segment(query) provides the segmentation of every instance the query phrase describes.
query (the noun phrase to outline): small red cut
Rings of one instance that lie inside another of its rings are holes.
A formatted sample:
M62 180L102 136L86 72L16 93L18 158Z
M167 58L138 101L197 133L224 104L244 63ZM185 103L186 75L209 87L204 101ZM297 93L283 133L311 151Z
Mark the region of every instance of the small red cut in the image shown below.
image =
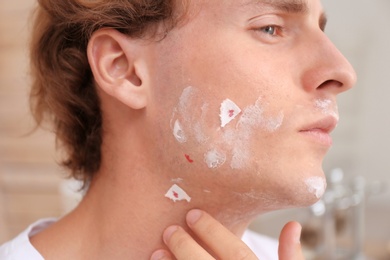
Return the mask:
M185 154L185 158L186 158L188 162L193 163L194 162L190 157L189 155Z

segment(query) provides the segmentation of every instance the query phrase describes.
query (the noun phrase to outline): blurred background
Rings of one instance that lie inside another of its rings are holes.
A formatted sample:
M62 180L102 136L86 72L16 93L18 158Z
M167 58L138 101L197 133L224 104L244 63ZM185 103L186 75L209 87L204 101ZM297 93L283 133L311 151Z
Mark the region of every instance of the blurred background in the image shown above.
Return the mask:
M390 84L387 77L390 77L390 0L346 0L340 1L322 0L329 19L326 32L336 45L351 62L358 74L358 82L354 89L340 96L338 100L341 120L334 134L334 144L325 161L324 168L329 178L329 186L327 194L319 204L307 209L289 210L270 213L260 217L251 227L255 230L277 238L284 223L292 219L300 221L304 227L303 242L307 249L308 259L390 259L390 192L388 186L390 182L390 157L390 118L389 114ZM31 118L27 101L29 86L27 52L31 10L36 1L32 0L14 0L12 1L0 1L0 244L16 235L37 219L44 217L60 216L69 210L77 201L73 191L77 189L73 183L63 180L66 175L56 164L54 136L49 131L39 130L32 132L34 124ZM353 256L344 252L361 252ZM335 255L325 255L332 250Z
M28 35L32 8L36 4L36 0L1 0L0 5L0 244L18 234L30 224L40 218L61 216L74 204L73 195L67 187L69 182L63 180L66 175L56 164L54 135L48 131L41 130L33 131L35 126L29 111L28 96L30 84L28 74Z

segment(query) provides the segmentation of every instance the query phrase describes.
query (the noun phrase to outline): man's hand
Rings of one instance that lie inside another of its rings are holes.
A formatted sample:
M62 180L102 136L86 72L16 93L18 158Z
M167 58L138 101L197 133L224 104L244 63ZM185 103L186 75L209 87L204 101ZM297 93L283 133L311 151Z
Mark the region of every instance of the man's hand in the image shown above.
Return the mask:
M151 260L161 260L176 259L181 260L200 259L205 260L219 258L217 259L248 260L255 260L259 259L255 255L246 245L242 240L233 234L221 224L205 212L198 210L191 210L187 215L186 220L188 225L199 239L213 254L213 256L193 239L184 229L179 226L170 226L164 231L163 238L164 242L171 252L164 250L159 250L153 253ZM297 222L290 222L286 224L281 232L279 240L279 260L303 260L304 258L301 250L301 246L299 242L301 227Z

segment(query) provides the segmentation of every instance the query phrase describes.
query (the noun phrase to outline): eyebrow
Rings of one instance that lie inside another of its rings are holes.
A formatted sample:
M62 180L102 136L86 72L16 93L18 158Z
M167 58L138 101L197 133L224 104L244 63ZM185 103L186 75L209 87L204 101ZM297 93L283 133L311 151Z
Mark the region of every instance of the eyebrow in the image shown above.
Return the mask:
M309 9L306 1L304 0L250 0L245 2L242 6L253 5L264 5L289 13L307 13Z

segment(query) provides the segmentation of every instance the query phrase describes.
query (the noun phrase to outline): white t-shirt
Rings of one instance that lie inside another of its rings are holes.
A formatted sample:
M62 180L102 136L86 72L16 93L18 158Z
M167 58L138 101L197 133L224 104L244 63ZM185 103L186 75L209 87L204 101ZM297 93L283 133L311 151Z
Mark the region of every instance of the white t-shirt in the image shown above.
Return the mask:
M34 248L30 242L29 238L43 230L52 224L55 223L56 219L41 219L31 225L24 231L12 240L0 246L0 260L44 260L40 253Z
M55 219L43 219L36 222L31 225L24 231L12 240L0 246L0 260L44 260L40 253L36 250L30 242L29 238L43 230L52 224L57 220ZM277 252L278 248L278 242L275 240L261 235L249 230L246 230L242 238L242 239L248 246L256 255L259 259L264 260L278 260Z

